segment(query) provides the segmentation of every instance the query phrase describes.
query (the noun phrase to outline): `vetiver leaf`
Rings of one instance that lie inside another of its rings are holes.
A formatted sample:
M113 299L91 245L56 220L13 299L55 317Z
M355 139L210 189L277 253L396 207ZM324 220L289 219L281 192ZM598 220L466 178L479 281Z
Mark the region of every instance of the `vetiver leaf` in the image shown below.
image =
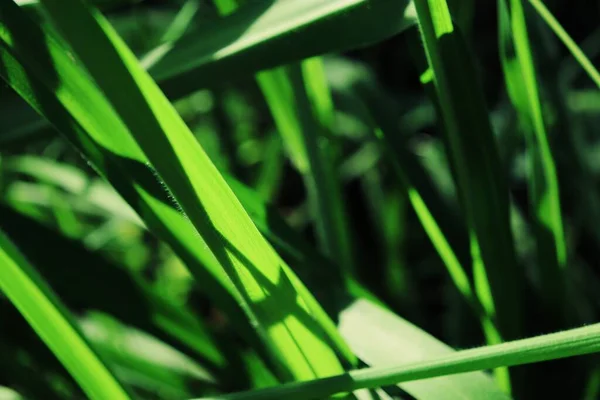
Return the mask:
M400 32L414 24L414 11L408 0L397 2L386 0L274 0L270 1L248 1L237 11L224 19L202 27L196 32L191 32L178 41L166 56L150 70L151 75L158 81L169 97L179 97L199 88L236 77L243 73L248 74L329 52L338 51L364 46L391 36ZM332 35L332 30L345 33Z
M279 372L284 379L309 379L317 376L330 375L343 369L331 345L335 343L343 352L343 342L338 338L333 325L290 270L282 266L282 261L262 237L218 172L172 106L147 74L139 65L134 56L102 16L96 10L88 10L77 0L68 3L49 0L42 3L73 48L76 55L94 78L129 130L130 138L137 142L202 237L241 296L243 309L262 339Z
M66 306L79 309L91 309L105 312L130 325L154 335L172 345L189 353L194 353L214 366L223 367L226 361L201 322L196 319L188 309L178 307L157 294L146 284L123 268L118 266L87 250L77 242L60 236L51 230L3 205L0 205L1 220L0 227L38 268L40 274L54 291L60 295ZM111 296L106 296L106 288L98 287L97 282L110 282ZM65 253L69 255L70 265L60 265ZM78 284L72 285L75 280Z
M235 394L202 398L197 400L271 400L280 399L301 400L309 398L322 398L338 393L365 388L373 388L406 382L476 371L504 366L513 366L600 352L600 323L584 327L536 337L461 351L439 358L392 367L368 368L350 371L345 374L317 380L284 384L277 387Z
M577 62L589 76L596 85L600 88L600 73L585 54L581 48L577 45L560 24L543 2L539 0L528 0L547 24L570 51Z
M113 134L126 130L116 117L110 106L101 95L98 88L89 82L87 77L67 56L67 50L52 33L42 30L34 24L10 2L1 2L0 7L2 14L0 36L0 48L2 59L1 75L35 110L51 121L90 162L103 177L107 179L137 212L151 229L170 245L184 261L205 292L218 301L220 307L230 315L238 330L249 340L253 340L253 331L243 318L233 318L243 315L238 303L239 296L222 272L213 255L206 249L206 245L182 213L178 212L159 181L148 167L146 158L132 141L111 139ZM53 93L54 68L67 76L62 92ZM82 109L77 102L68 102L70 89L75 97L89 102L87 109ZM21 45L17 53L21 60L17 60L13 53L21 39L30 46L28 51L24 51ZM51 63L44 63L48 56L54 56ZM110 129L103 129L110 123Z
M477 79L477 73L465 43L454 26L445 0L415 0L420 29L438 100L450 159L455 171L459 196L468 226L473 262L473 273L476 293L488 317L482 324L489 343L522 337L521 296L524 286L524 273L518 269L510 227L508 190L490 124L484 98ZM509 388L508 377L499 371L505 389ZM496 321L498 330L490 321ZM512 291L507 291L506 287L512 287Z
M559 311L565 320L567 312L565 308L565 273L567 253L561 213L558 182L555 164L547 134L540 101L523 8L521 0L511 0L509 8L504 0L499 0L500 42L501 57L509 95L518 112L522 127L525 132L530 162L529 174L530 198L536 233L537 251L537 260L541 270L540 278L543 298L548 307Z
M357 299L341 313L339 329L349 345L361 360L373 367L393 367L397 365L421 361L435 357L454 353L454 350L418 328L387 310L365 299ZM403 383L399 386L417 399L476 399L480 398L491 399L508 399L509 397L499 389L489 375L482 372L475 372L467 374Z
M55 354L77 381L88 396L92 399L129 399L128 395L124 389L93 351L71 320L65 308L60 301L50 290L34 269L8 239L4 233L0 230L0 289L20 311L35 331Z
M318 57L300 63L261 72L256 75L256 80L263 93L281 137L295 166L302 175L308 194L308 200L312 210L320 246L325 254L336 260L343 273L351 273L353 269L353 260L344 210L345 208L341 198L341 188L334 172L332 154L327 138L333 121L334 108L321 61ZM232 1L214 0L223 15L228 15L232 10Z

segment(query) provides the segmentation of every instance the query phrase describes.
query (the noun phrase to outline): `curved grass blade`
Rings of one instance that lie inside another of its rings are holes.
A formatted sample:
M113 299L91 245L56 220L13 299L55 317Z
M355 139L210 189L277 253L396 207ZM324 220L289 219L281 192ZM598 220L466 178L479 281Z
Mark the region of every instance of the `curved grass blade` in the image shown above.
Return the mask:
M538 263L542 269L541 277L542 296L549 309L559 310L562 319L566 319L565 300L565 271L567 259L567 252L562 221L558 182L555 164L546 130L537 84L537 80L530 47L522 0L511 0L509 9L504 0L499 0L500 36L501 57L509 94L512 101L519 114L521 125L525 132L530 159L530 175L529 179L531 207L535 225Z
M373 388L406 382L464 373L500 367L521 365L600 352L600 323L584 327L485 347L461 351L431 360L393 367L371 368L350 371L346 374L312 381L280 385L280 387L221 396L207 397L197 400L271 400L283 398L293 400L299 400L309 398L322 398L338 393L365 388Z
M91 399L129 399L129 395L90 347L79 331L71 321L65 308L50 290L34 269L1 230L0 232L0 289L20 311L31 326L64 365Z
M100 13L96 10L88 10L79 0L65 1L44 0L42 3L53 21L67 38L77 57L86 67L129 130L131 140L135 140L203 239L241 296L241 306L261 338L278 369L278 373L286 380L301 380L330 375L343 369L331 344L343 351L343 341L338 337L333 324L324 314L302 285L260 234L204 151L175 110L154 82L138 63L135 57Z
M200 88L244 74L248 74L286 64L332 51L342 51L368 45L401 32L414 24L414 12L408 0L398 2L387 0L270 0L266 1L248 1L236 12L225 18L202 27L196 32L190 32L174 45L168 55L150 69L150 73L160 84L167 95L172 98L180 97ZM332 31L345 33L331 35Z

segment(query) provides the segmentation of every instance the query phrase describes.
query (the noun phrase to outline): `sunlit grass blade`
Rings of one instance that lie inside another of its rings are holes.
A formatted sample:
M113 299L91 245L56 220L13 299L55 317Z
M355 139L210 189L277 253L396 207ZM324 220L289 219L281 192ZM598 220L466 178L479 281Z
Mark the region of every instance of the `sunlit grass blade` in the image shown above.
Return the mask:
M82 98L91 101L93 114L79 108L77 102L70 103L64 93L53 93L47 83L52 82L52 66L46 65L36 70L46 53L43 47L17 53L22 60L16 59L13 53L16 49L12 41L7 41L9 36L0 34L0 50L3 63L0 74L34 109L48 119L86 158L101 175L108 180L142 218L149 228L167 242L184 261L205 292L218 302L220 307L231 316L241 316L242 312L239 306L239 296L221 271L213 255L208 252L205 244L185 217L175 209L172 202L167 196L161 184L147 167L148 161L137 146L126 140L111 140L111 135L123 131L109 105L101 96L97 88L89 83L82 72L67 61L66 50L50 32L40 30L9 2L2 2L0 8L9 19L0 21L6 32L14 28L18 39L22 34L29 45L47 43L50 54L55 55L54 66L69 76L67 87L72 84L79 88L69 87ZM238 329L248 340L255 342L253 331L243 318L232 318ZM112 121L114 125L108 129L101 128ZM7 21L15 24L7 25ZM94 115L101 116L97 120Z
M567 254L561 211L557 173L543 115L535 69L532 58L522 0L511 1L508 9L504 0L500 0L499 6L501 54L508 90L512 101L519 114L522 128L525 132L527 145L529 152L529 193L536 235L538 262L541 272L540 276L543 300L552 309L561 311L564 319L566 314L565 305L565 273Z
M200 28L197 32L191 32L183 37L162 61L149 70L169 97L180 97L192 91L241 74L249 74L333 51L341 51L366 45L394 35L414 25L414 13L408 0L402 0L398 3L387 0L338 0L324 2L320 0L278 0L265 2L247 1L239 10L224 19ZM330 35L331 30L344 31L344 35ZM357 26L369 26L369 29L356 29Z
M39 223L12 210L1 204L0 209L3 217L0 221L0 227L27 256L30 261L39 266L38 271L51 288L60 295L66 306L90 309L104 312L139 329L144 330L189 353L194 353L214 367L223 368L226 363L224 357L202 323L198 321L187 307L177 306L157 294L145 283L124 268L116 265L87 250L79 243L61 236ZM110 282L113 294L109 297L104 296L106 291L97 288L97 282ZM76 265L85 265L85 268L69 266L60 264L65 254L69 254L70 262ZM78 281L77 285L69 284L74 280Z
M154 337L136 329L132 329L121 322L103 314L93 312L78 321L81 328L98 352L125 382L146 392L154 392L162 398L189 398L194 387L202 388L206 387L214 390L218 387L218 383L213 376L198 363Z
M79 0L65 1L43 0L43 5L62 34L66 36L77 57L86 67L128 128L131 140L135 140L148 158L180 207L184 211L240 294L244 311L264 343L283 380L302 380L332 374L343 369L331 344L342 345L331 320L327 319L293 273L282 265L282 261L258 231L215 167L178 114L154 82L138 63L135 57L100 13L96 10L88 10ZM300 293L298 298L290 294Z
M389 311L365 299L357 299L342 312L340 318L340 331L360 359L372 367L393 367L400 364L422 361L436 357L454 353L453 349L440 342L420 329ZM403 383L399 386L417 399L475 399L480 398L505 400L510 397L502 392L489 375L482 372L476 372L467 374Z
M340 331L353 351L364 361L373 366L388 365L394 357L407 357L405 351L390 351L390 340L372 340L378 334L387 338L403 335L393 341L394 345L407 351L416 352L415 343L424 343L419 354L423 357L433 357L441 347L450 352L450 348L445 346L431 338L428 334L412 326L407 332L398 327L407 327L408 323L392 313L385 310L379 300L354 280L350 280L347 291L339 294L340 282L330 272L333 268L330 261L305 242L297 233L290 229L272 208L262 202L260 197L238 183L230 180L230 184L252 217L258 228L281 249L281 254L291 259L301 275L314 278L307 282L311 289L320 293L319 299L333 314L340 314ZM428 393L434 400L447 393L449 387L453 387L453 393L459 393L463 396L477 397L485 386L488 395L500 395L499 391L487 377L475 376L473 381L466 388L452 378L438 382L416 382L406 389L402 384L402 388L414 394L419 393L421 398L426 399ZM350 300L350 306L339 307Z
M334 172L332 148L327 142L334 116L334 110L322 63L319 58L312 58L301 63L262 72L256 75L256 80L262 91L291 160L302 175L308 194L308 200L313 211L313 220L316 226L320 247L325 254L336 260L343 273L352 273L354 264L350 244L344 204L341 199L341 186ZM235 2L216 0L215 3L224 16L235 10L231 7Z
M13 244L9 240L4 233L0 231L0 289L20 311L32 327L68 370L91 399L130 399L129 395L91 348L71 320L65 308L60 301L50 290L34 269Z
M541 336L457 352L443 357L421 362L393 367L371 368L350 371L343 375L311 381L280 385L279 387L235 394L202 398L202 400L266 400L286 398L292 400L299 400L309 398L321 398L342 392L364 388L372 388L419 380L500 367L521 365L568 357L600 352L600 323L583 327Z
M7 22L15 24L7 26L18 33L14 37L18 40L25 38L28 46L18 48L18 55L28 63L26 71L12 53L16 49L10 36L2 36L2 55L3 67L0 71L4 79L39 112L49 118L92 163L102 175L109 180L134 208L152 230L160 234L186 263L204 291L210 295L228 315L238 331L258 349L262 349L255 332L240 310L241 297L186 217L175 209L172 199L168 198L160 182L147 166L148 161L128 135L126 128L120 123L109 104L100 96L97 88L88 82L86 77L67 56L67 52L50 32L40 30L8 3L2 2L0 6L4 15L11 17L2 21L5 27ZM69 78L65 86L66 92L58 92L56 97L46 85L54 79L52 72L55 67ZM90 114L76 102L69 101L69 91L81 94L75 97L91 101L94 114ZM54 67L40 64L39 60L47 60L43 48L28 47L40 43L48 43L49 55L53 56ZM126 135L119 139L110 139L115 134Z

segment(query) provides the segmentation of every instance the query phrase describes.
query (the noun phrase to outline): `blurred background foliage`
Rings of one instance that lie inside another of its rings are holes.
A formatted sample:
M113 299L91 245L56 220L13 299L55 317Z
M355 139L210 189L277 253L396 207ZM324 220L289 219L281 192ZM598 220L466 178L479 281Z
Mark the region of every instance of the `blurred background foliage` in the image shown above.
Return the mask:
M251 367L262 362L232 328L230 319L197 286L183 263L166 244L157 239L110 185L100 179L80 155L5 84L0 88L0 227L27 256L80 321L83 331L119 377L144 398L176 399L262 386L275 381L264 369ZM415 163L411 176L438 216L440 225L461 260L469 260L466 231L434 104L421 83L424 55L416 26L376 43L322 57L335 108L327 138L334 174L340 181L355 278L392 310L455 349L484 345L485 338L475 315L456 288L412 208L406 190L381 147L372 138L373 112L383 115L394 139L390 145L403 168L405 159ZM528 279L521 307L535 307L526 329L527 337L598 320L600 309L600 136L600 91L530 6L525 7L543 112L557 172L567 248L569 324L539 306L538 295L542 268L537 257L528 193L528 151L523 126L508 94L499 49L497 2L455 0L450 2L455 20L472 49L510 191L512 231L518 260ZM276 221L304 240L314 253L318 235L304 180L288 154L252 70L237 69L225 79L199 84L191 77L181 95L172 96L176 108L220 172L251 189L277 214ZM95 2L145 66L160 73L161 63L153 59L157 47L220 19L217 7L210 0L104 0ZM6 386L4 398L11 398L9 386L28 398L81 398L78 387L7 300L0 295L0 386ZM600 61L600 3L590 0L571 2L547 0L546 5L594 63ZM281 252L328 311L335 314L331 270L298 267L289 252ZM573 378L564 398L599 398L600 374L589 370ZM20 5L36 18L37 2L22 1ZM561 392L551 384L547 393ZM344 31L331 31L330 35L346 35ZM401 398L411 398L405 393L394 393ZM567 363L555 367L563 372Z

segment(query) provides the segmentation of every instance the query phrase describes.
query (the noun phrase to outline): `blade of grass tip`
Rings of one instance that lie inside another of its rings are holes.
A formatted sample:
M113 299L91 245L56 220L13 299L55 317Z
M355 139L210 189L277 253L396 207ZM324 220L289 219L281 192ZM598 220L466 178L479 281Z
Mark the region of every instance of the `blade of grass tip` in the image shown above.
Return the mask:
M555 164L546 130L537 84L537 79L530 47L522 0L511 0L509 9L504 0L499 0L500 35L501 57L510 97L519 114L521 125L525 131L527 147L529 152L530 168L529 176L530 200L535 227L538 263L541 269L540 278L543 299L549 310L558 310L560 317L564 322L569 312L565 309L566 281L565 275L567 253L562 220L558 181Z
M302 380L335 374L343 368L331 344L343 344L332 321L326 318L316 317L314 302L307 306L307 291L261 235L204 151L162 92L138 63L134 55L100 13L77 0L62 1L44 0L43 5L53 21L67 38L75 54L88 70L119 114L161 178L228 275L244 300L241 305L265 344L282 377L288 380ZM300 298L293 296L293 292L304 292ZM342 349L343 354L352 354Z
M582 50L564 29L558 21L543 2L539 0L529 0L529 2L535 9L540 16L563 43L571 53L575 59L596 85L600 88L600 73Z
M121 399L125 400L130 398L125 390L94 352L71 320L65 308L25 258L0 230L0 289L18 309L32 327L75 379L87 395L92 399Z
M297 382L272 388L212 397L206 397L196 400L272 400L279 399L298 400L310 398L323 398L337 393L366 388L374 388L406 382L500 367L521 365L600 352L600 323L588 326L520 340L457 352L450 355L430 360L394 367L368 368L350 371L342 375L305 382Z
M362 297L351 302L340 314L339 328L350 345L363 362L372 367L393 367L432 359L455 353L453 349L394 313ZM467 399L508 400L509 396L501 390L487 372L479 371L465 374L402 383L397 385L416 399L431 400L437 399L452 400Z
M333 119L333 104L320 58L312 58L301 63L259 73L256 78L292 160L303 177L312 209L320 246L325 254L338 261L343 273L352 273L354 256L352 256L349 236L341 194L340 182L336 178L332 164L331 149L326 137L330 130ZM229 0L214 0L223 16L233 11Z
M440 111L450 159L456 173L458 193L466 219L470 237L475 291L489 318L496 321L499 332L490 324L483 325L487 340L491 343L522 337L521 297L525 283L524 272L518 269L511 232L509 212L509 194L489 119L484 97L478 81L473 59L464 41L454 26L445 0L414 0L420 29ZM499 381L506 391L510 390L510 382L505 370L496 371Z

